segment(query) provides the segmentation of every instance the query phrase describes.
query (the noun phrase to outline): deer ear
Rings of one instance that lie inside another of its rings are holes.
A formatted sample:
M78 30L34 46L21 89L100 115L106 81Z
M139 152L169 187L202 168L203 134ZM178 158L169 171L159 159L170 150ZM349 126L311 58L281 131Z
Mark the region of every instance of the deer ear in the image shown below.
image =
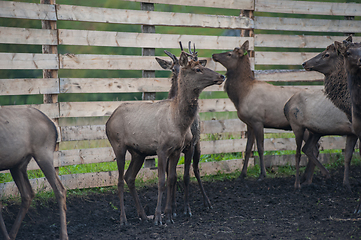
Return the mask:
M199 62L201 65L205 67L207 63L207 60L205 59L203 60L199 60Z
M352 36L350 35L349 37L344 40L344 41L351 42L352 42Z
M179 60L180 65L183 67L187 66L188 62L188 55L183 51L182 50Z
M241 47L242 50L244 51L248 51L249 49L249 42L250 41L246 40Z
M341 53L342 54L344 53L346 48L345 49L345 45L337 41L334 42L334 43L337 53Z
M160 66L164 69L171 69L172 65L173 64L169 61L168 61L155 57L156 60Z

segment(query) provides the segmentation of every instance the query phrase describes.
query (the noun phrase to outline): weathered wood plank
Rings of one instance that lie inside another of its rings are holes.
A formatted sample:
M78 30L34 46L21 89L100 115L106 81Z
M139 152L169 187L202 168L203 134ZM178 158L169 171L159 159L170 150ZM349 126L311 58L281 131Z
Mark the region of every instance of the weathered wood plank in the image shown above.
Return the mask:
M60 105L60 117L80 117L103 116L110 116L115 109L121 104L129 101L121 101L116 102L110 101L108 102L63 102L59 103ZM217 112L232 111L236 111L234 106L232 102L228 99L199 99L200 112Z
M61 93L112 93L143 92L168 92L170 88L171 84L169 78L60 78L60 89ZM215 85L213 86L207 87L206 91L223 91L223 85Z
M88 140L92 140L107 139L105 132L105 125L88 125L84 126L61 126L61 133L62 141L73 141ZM214 133L235 132L246 131L246 126L243 122L238 119L228 119L224 120L217 120L201 121L201 133Z
M255 77L257 80L264 81L276 82L289 81L321 81L324 79L324 75L315 71L307 71L303 70L297 71L282 70L274 71L271 70L267 71L255 71Z
M0 106L0 108L3 107L22 108L32 107L37 109L41 111L50 118L58 118L59 116L58 108L58 103L54 103L50 104L39 104L21 105L14 105Z
M59 94L59 79L47 79L39 78L37 79L0 79L0 95L18 95L39 94Z
M208 7L217 8L239 9L254 10L254 1L252 0L228 0L218 1L196 0L184 0L180 1L176 0L127 0L125 1L142 2L152 3L167 4L175 5L190 6Z
M57 45L57 32L56 30L40 29L18 28L6 27L0 27L0 43L9 44L23 44L46 45Z
M47 20L51 20L56 21L55 5L45 4L26 3L9 1L0 1L0 17L7 18L20 18L24 19Z
M300 35L287 35L265 34L255 34L255 47L269 47L292 48L318 48L325 49L329 45L333 44L335 40L341 42L347 38L344 36L322 36ZM354 35L353 40L355 42L361 42L361 37L355 37Z
M165 70L160 67L154 56L135 56L113 55L103 55L81 54L67 54L63 55L60 55L60 69L98 69L121 70ZM207 67L208 67L216 71L225 71L225 69L222 65L211 60L211 58L206 58L200 57L200 59L208 59ZM162 59L169 60L169 57L157 56Z
M58 59L58 55L56 54L41 54L21 53L0 53L0 69L57 69L59 68Z
M78 21L99 22L113 23L130 24L149 25L170 26L204 27L211 28L228 28L232 29L247 28L253 28L253 20L248 18L236 16L207 15L203 14L176 13L172 12L157 12L151 11L129 10L119 9L101 8L77 6L65 5L57 5L57 15L59 20L69 20Z
M255 16L254 25L254 29L265 30L272 30L295 31L322 32L346 32L359 33L361 30L361 21L349 20L333 20L313 19L291 18L264 17Z
M54 153L54 167L61 167L80 164L84 164L108 162L114 162L115 156L111 147L104 147L102 148L76 149L72 150L63 150ZM236 152L240 152L244 151L247 139L231 139L227 140L201 141L201 154L212 154ZM296 149L295 138L265 138L265 151L294 150ZM346 137L332 136L330 137L325 137L320 139L320 150L331 149L345 149ZM31 160L27 170L39 169L39 168L35 161ZM126 160L130 160L131 158L130 154L127 151ZM253 146L253 151L257 151L256 146Z
M77 30L59 29L59 44L68 45L104 46L134 47L149 48L179 48L179 41L187 44L189 40L196 44L197 49L215 49L228 50L241 45L247 40L250 42L250 49L253 50L253 38L247 37L214 36L188 35L166 34L144 33L117 32L99 31Z
M361 4L351 3L341 3L305 1L297 1L275 0L255 0L255 11L262 12L286 13L303 14L328 15L351 16L361 16Z
M311 58L317 55L317 53L307 52L262 52L258 51L256 52L255 53L255 64L262 65L302 65L302 63Z

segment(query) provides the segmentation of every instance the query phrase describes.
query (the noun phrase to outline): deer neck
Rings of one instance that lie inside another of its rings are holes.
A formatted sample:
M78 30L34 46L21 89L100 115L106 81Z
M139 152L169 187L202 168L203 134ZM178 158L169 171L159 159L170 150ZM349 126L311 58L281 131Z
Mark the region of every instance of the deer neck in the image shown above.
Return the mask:
M190 126L192 122L193 122L198 110L198 99L201 92L198 88L193 88L187 85L180 77L178 80L178 90L172 101L173 116L174 120L182 132L185 133Z
M357 115L359 119L360 117L361 119L361 97L360 99L361 93L361 71L359 68L359 70L353 73L349 73L351 72L347 71L347 76L348 88L350 92L351 101L352 101L353 114Z
M173 72L171 82L171 87L168 94L168 99L171 99L175 97L178 91L178 74L177 74Z
M228 95L231 100L237 108L239 104L242 100L248 94L250 89L255 81L250 65L249 56L245 56L237 60L239 61L235 68L227 69L226 75L227 79L225 83L224 88Z
M343 60L337 63L334 70L329 74L325 74L324 84L325 86L325 91L328 97L334 104L337 107L341 110L346 113L347 117L351 120L351 101L350 92L348 91L347 80L347 75L343 65Z

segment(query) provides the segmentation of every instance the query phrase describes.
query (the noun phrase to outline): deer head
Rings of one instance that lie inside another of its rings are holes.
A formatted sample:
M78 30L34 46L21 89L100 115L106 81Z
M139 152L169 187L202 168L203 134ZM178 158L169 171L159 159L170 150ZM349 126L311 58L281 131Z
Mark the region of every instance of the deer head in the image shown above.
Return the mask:
M361 70L361 43L354 43L346 41L343 41L342 43L335 41L334 46L335 44L335 47L340 53L344 58L345 62L345 67L348 72L352 73L356 73L356 72Z
M248 58L249 42L247 39L240 48L236 47L233 51L226 52L212 55L213 60L220 63L225 67L228 69L234 69L238 67L238 60L240 60L244 58Z

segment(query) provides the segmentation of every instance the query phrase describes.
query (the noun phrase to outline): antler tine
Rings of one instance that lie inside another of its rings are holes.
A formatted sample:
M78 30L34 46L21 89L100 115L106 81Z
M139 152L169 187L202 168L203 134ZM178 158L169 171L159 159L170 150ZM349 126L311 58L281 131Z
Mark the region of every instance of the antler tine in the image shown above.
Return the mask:
M181 51L183 51L183 47L181 41L179 41L179 46L180 44Z
M191 41L189 41L188 44L188 50L190 54L193 54L191 48Z
M170 57L173 61L173 62L177 62L178 60L175 55L166 50L164 50L164 53Z

